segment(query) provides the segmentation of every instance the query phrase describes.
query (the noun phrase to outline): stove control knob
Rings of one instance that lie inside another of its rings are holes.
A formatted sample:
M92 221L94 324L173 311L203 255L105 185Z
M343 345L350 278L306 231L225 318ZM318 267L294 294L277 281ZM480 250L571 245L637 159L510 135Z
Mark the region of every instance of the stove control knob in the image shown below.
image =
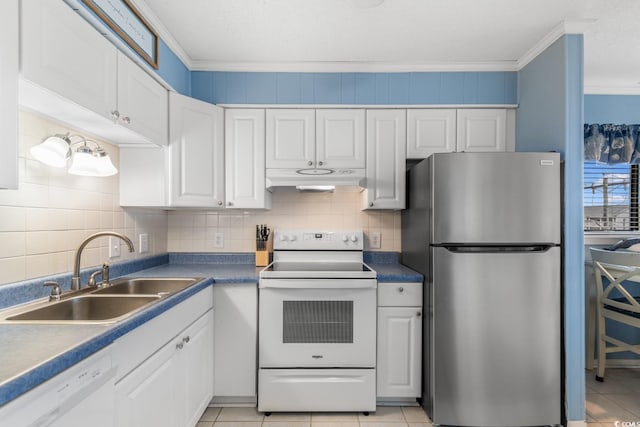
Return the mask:
M344 243L348 242L349 238L348 240L348 236L344 235L342 238L343 242L346 242Z
M287 236L285 235L280 235L280 241L284 241L283 242L288 240Z
M296 240L296 236L294 235L290 235L289 238L290 241L292 242Z
M351 237L351 241L354 242L356 242L358 240L356 235L352 235Z

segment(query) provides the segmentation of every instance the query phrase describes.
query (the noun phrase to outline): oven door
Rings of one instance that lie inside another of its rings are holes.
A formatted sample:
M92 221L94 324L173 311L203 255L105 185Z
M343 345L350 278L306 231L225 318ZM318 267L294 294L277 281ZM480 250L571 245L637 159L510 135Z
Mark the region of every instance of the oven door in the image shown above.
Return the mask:
M376 351L376 279L262 279L260 283L259 300L259 364L261 368L346 367L375 367Z

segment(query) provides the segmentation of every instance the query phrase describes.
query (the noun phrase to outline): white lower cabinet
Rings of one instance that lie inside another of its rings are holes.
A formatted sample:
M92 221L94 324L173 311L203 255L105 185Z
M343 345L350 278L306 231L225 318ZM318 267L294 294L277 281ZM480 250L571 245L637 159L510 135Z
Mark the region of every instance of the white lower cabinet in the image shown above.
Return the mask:
M214 404L256 403L257 339L257 283L232 283L230 284L218 284L213 287L213 300L215 317L214 390Z
M194 427L213 396L213 328L212 291L209 287L118 339L114 357L118 365L115 387L117 427L146 427L171 426Z
M412 401L421 396L422 316L422 283L378 283L378 309L377 366L377 401L395 401L399 402Z

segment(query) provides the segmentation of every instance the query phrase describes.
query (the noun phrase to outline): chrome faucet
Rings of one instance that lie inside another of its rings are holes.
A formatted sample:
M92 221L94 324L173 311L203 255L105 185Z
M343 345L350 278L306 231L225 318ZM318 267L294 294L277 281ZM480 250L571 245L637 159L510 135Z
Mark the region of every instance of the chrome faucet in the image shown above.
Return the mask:
M76 252L75 256L74 269L71 286L71 290L78 290L81 288L80 277L80 260L83 249L86 247L88 243L96 238L104 236L110 236L117 237L123 240L128 246L130 252L134 252L134 248L133 243L128 237L123 234L117 232L111 231L101 231L93 234L89 236L81 243Z

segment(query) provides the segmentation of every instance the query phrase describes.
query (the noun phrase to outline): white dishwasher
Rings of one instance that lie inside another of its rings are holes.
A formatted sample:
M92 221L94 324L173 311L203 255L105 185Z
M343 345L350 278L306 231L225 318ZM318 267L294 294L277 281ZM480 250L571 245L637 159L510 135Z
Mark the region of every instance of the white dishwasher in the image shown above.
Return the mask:
M115 419L114 378L116 369L112 362L111 353L111 345L52 378L48 381L12 401L0 408L0 425L16 427L42 427L46 426L63 427L82 427L90 425L94 427L115 427Z

